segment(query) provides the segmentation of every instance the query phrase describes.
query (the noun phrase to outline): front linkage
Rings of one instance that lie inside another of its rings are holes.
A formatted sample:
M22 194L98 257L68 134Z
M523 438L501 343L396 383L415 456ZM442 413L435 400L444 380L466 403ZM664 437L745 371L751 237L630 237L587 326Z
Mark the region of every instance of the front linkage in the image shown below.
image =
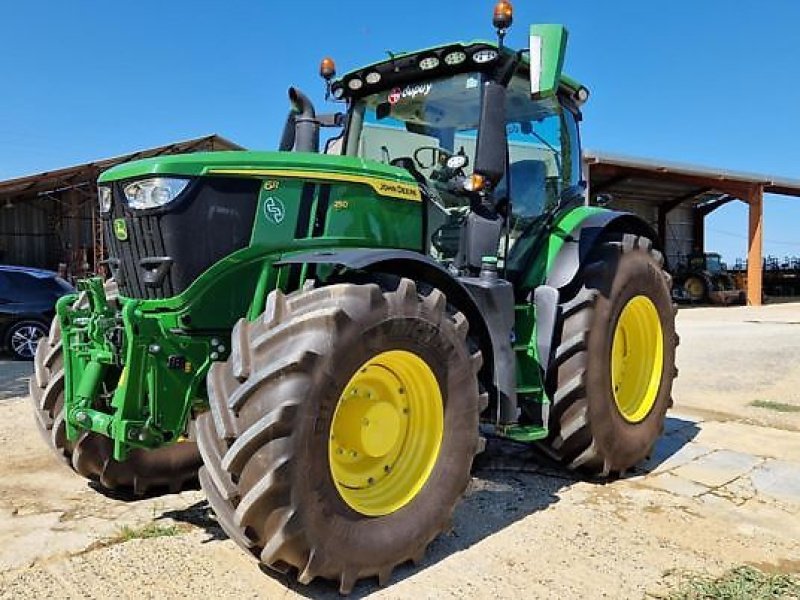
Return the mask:
M65 408L66 433L68 441L75 442L84 431L91 431L113 439L113 459L124 462L133 448L155 449L178 441L186 434L189 418L208 407L203 382L212 361L227 357L227 336L190 334L180 312L159 312L143 309L142 301L107 295L100 277L79 281L78 290L83 294L66 296L59 300L56 309L63 333Z

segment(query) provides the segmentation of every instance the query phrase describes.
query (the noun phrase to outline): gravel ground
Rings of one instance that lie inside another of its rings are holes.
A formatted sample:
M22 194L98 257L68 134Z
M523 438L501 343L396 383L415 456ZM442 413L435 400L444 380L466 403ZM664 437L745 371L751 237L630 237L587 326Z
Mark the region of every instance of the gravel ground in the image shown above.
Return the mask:
M793 414L749 406L756 398L798 404L800 367L787 359L797 347L800 304L760 309L691 309L679 313L681 340L675 413L668 419L667 430L651 460L628 478L602 485L575 480L520 445L491 443L476 469L467 497L457 510L451 532L434 541L422 565L398 568L389 587L379 589L374 581L360 582L352 596L384 598L553 598L637 598L665 593L685 570L717 573L746 562L771 571L800 572L800 425ZM337 598L336 585L318 580L306 588L281 576L264 573L222 533L198 490L128 503L99 493L50 457L36 430L26 401L6 398L0 406L0 598L175 598L193 595L246 598ZM0 362L0 389L17 389L25 375L18 363ZM164 537L124 541L120 527L138 528L154 523L163 528Z

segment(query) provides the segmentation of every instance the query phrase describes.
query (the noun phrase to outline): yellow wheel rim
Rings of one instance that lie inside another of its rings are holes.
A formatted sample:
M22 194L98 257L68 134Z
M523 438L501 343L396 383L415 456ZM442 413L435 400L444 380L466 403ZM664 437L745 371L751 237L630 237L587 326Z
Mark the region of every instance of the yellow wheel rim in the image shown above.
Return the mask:
M659 390L663 369L663 358L664 346L662 328L658 312L652 301L644 295L632 297L623 309L616 324L612 346L611 367L612 387L615 401L620 413L628 422L638 423L645 419L654 406Z
M433 372L424 360L415 354L402 350L393 350L380 353L361 365L344 388L332 419L329 442L329 463L333 480L342 498L352 509L369 516L387 515L405 506L420 492L430 475L438 457L443 434L443 402L440 387Z

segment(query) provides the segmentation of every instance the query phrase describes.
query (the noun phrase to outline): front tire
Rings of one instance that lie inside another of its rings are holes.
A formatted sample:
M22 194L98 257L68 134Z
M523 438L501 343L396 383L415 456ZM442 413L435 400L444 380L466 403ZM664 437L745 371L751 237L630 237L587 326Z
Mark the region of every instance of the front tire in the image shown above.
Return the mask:
M469 481L473 458L481 446L478 431L479 414L486 404L486 396L479 393L477 375L482 356L469 350L466 318L448 310L444 295L435 289L423 297L412 281L403 278L396 290L383 292L378 285L338 284L284 296L279 290L271 293L265 314L256 322L240 321L234 329L232 354L227 362L212 366L208 380L211 414L203 415L198 422L199 443L205 466L200 473L201 484L225 532L266 565L280 571L295 570L301 583L307 584L317 577L338 580L341 593L348 593L359 578L377 576L384 585L396 565L422 557L428 544L448 526L453 511Z
M675 310L670 297L671 279L663 269L663 258L649 239L629 234L608 234L596 248L578 277L576 292L560 306L559 342L547 379L553 404L550 416L550 434L544 445L546 452L570 468L598 478L621 474L648 456L663 427L666 411L671 405L672 382L677 373L674 364L677 339L674 326Z

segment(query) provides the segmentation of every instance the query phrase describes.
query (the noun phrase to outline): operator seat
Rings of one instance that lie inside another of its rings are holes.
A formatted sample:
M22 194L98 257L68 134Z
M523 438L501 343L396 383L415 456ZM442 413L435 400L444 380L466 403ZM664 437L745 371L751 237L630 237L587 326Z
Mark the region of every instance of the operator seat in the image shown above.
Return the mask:
M510 164L509 170L511 177L511 193L509 198L508 189L508 176L503 176L496 189L496 198L508 198L512 206L512 214L514 221L521 218L528 221L532 218L541 214L544 209L547 196L546 186L547 168L545 161L530 159L525 159Z

